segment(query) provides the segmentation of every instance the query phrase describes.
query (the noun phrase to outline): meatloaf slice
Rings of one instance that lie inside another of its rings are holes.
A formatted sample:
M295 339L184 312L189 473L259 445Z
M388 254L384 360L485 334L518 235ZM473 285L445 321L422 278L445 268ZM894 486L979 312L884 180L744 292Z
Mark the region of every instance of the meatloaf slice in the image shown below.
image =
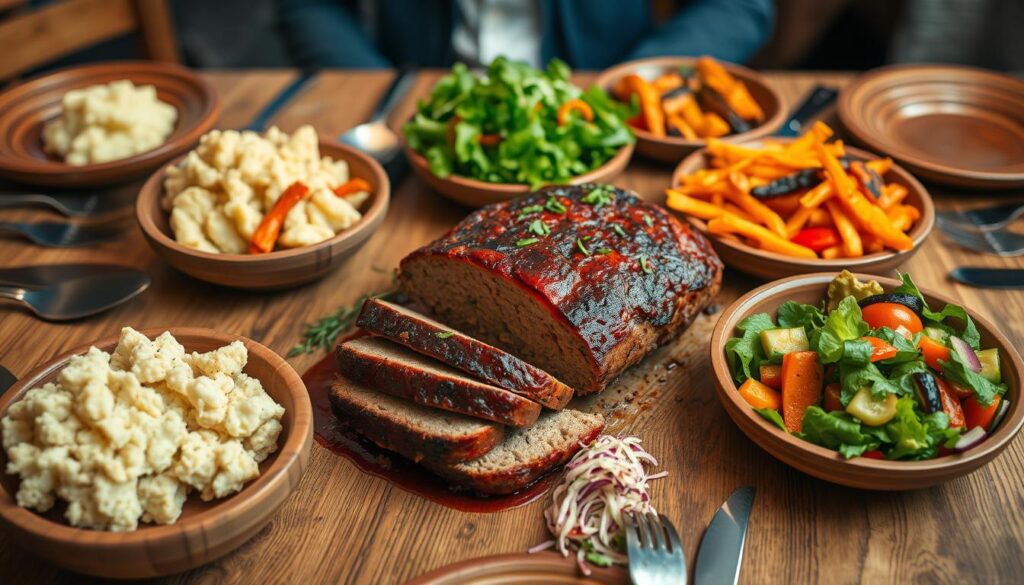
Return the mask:
M504 438L504 427L498 424L415 404L377 392L339 375L331 389L330 398L332 409L336 416L355 430L383 448L396 452L414 461L428 460L449 463L473 460L492 450Z
M534 426L510 431L504 441L488 453L473 461L451 464L425 459L422 463L440 475L457 484L484 494L508 494L524 488L553 467L564 464L584 446L594 440L604 428L603 416L569 409L556 412L545 412Z
M401 262L399 280L405 292L447 323L538 366L574 388L577 395L601 391L626 368L638 362L653 349L679 334L711 301L720 289L723 267L706 238L657 205L647 203L631 193L608 185L553 186L519 199L487 206L469 215L446 235L410 254Z
M381 337L362 337L345 342L338 347L336 355L341 373L350 379L382 392L420 404L518 427L532 425L542 411L539 404L502 388L480 381L442 363Z
M572 389L542 370L500 349L466 335L426 316L399 305L379 299L370 299L364 303L357 322L366 331L385 337L493 384L535 401L549 408L560 409L573 397Z

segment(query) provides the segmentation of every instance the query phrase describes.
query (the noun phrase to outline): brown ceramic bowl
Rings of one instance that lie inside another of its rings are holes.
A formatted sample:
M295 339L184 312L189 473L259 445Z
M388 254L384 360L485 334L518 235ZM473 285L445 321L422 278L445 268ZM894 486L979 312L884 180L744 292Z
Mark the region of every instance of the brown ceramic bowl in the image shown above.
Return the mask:
M359 222L329 239L314 245L257 255L207 253L177 244L169 224L169 213L162 208L160 202L164 192L165 169L158 170L143 185L136 203L136 217L146 239L155 252L173 267L198 279L233 288L263 290L287 288L316 280L337 268L369 239L384 220L389 203L390 187L388 177L379 163L356 149L335 142L323 141L319 144L321 155L348 162L350 176L366 179L374 189ZM170 164L179 164L180 158Z
M877 273L892 271L915 255L934 227L935 211L932 199L925 187L904 169L894 164L891 170L883 177L885 181L901 184L907 188L909 193L904 202L918 208L921 212L921 217L908 233L914 244L910 250L902 251L889 250L856 258L843 258L830 260L797 258L759 249L746 243L735 237L722 237L708 233L706 222L698 218L686 217L695 228L708 237L719 256L730 267L764 278L771 279L814 272L846 269ZM683 177L708 167L707 149L702 149L685 158L674 171L672 182L673 186L679 185ZM855 148L846 147L848 154L854 157L867 160L877 158L874 154ZM780 142L787 142L793 139L775 138ZM759 141L751 141L750 146L756 146Z
M747 141L767 136L775 132L785 120L786 110L781 94L768 84L762 76L747 68L726 62L720 62L728 72L747 86L752 96L765 112L765 121L749 131L720 138L725 141L734 142ZM698 59L691 57L656 57L624 63L603 71L594 83L609 92L616 82L627 75L634 73L648 79L653 79L665 71L683 66L694 67ZM679 137L657 137L645 130L633 128L637 141L637 150L641 155L664 162L676 163L694 151L706 145L706 140L689 140Z
M0 95L0 176L17 182L48 187L94 187L115 185L145 176L163 163L185 152L214 124L220 113L220 101L212 86L195 73L177 65L154 62L116 62L74 67L47 74L16 86ZM176 127L165 143L154 149L131 157L106 163L77 166L68 165L43 150L42 129L46 122L60 115L62 98L67 91L124 79L131 80L135 85L155 85L159 99L175 107L179 113Z
M261 381L265 389L285 410L278 451L260 464L260 476L245 485L239 493L224 499L204 502L194 493L189 496L180 519L172 525L141 524L134 532L109 532L70 527L56 508L44 515L18 506L13 499L18 487L18 476L3 474L0 480L0 524L11 540L29 552L70 570L106 578L138 578L159 576L188 570L223 556L240 546L263 528L297 485L308 463L312 441L312 408L303 381L287 362L268 348L252 340L199 328L170 328L170 332L190 351L208 351L241 339L250 354L245 372ZM76 348L33 370L0 398L0 416L4 416L12 403L20 399L28 390L55 379L70 357L86 352L93 345L110 352L117 344L117 336ZM151 338L162 333L163 328L141 331ZM0 453L0 463L6 467L6 453Z
M982 347L997 347L1003 357L1003 378L1008 388L1005 398L1011 402L1009 410L1001 425L978 446L965 452L925 461L887 461L860 457L846 461L836 452L793 437L759 416L740 396L730 374L724 351L725 342L735 334L737 324L744 318L755 313L766 312L774 316L777 307L788 300L811 304L820 303L836 273L816 273L779 280L760 287L744 295L725 310L713 331L710 346L712 367L719 398L731 418L749 438L777 459L808 474L824 480L856 488L879 490L905 490L922 488L951 480L971 472L988 462L1005 449L1024 424L1024 405L1022 401L1024 364L1011 342L991 323L966 307L981 333ZM926 290L921 290L929 304L940 307L955 300ZM861 280L877 280L887 291L900 284L895 279L857 273Z
M498 555L465 560L429 572L411 581L407 585L431 585L498 584L506 585L543 583L547 585L627 585L631 582L627 571L621 567L593 567L591 577L581 576L575 559L563 557L555 552L543 552L533 554L523 553Z
M411 149L403 139L404 151L415 173L431 188L447 198L467 206L475 208L512 199L529 193L533 190L528 185L522 184L492 183L455 175L444 178L437 177L431 170L425 158ZM614 156L601 166L587 173L573 177L566 183L571 185L587 183L609 182L627 167L635 145L629 144L620 149Z
M841 122L857 140L872 149L892 156L924 179L960 187L986 189L1024 187L1024 80L975 68L946 65L901 65L882 68L863 75L844 88L839 97L837 112Z

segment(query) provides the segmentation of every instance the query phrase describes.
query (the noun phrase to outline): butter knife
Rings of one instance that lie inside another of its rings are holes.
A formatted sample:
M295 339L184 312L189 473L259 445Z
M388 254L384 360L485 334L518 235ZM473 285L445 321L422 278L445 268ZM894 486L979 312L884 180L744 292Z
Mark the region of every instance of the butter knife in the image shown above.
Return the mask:
M1024 288L1024 269L1007 269L972 267L958 267L950 272L950 277L957 281L970 286L982 288L1009 289Z
M819 85L813 88L802 102L793 112L780 128L775 135L781 137L797 137L804 131L808 123L812 120L822 111L833 103L838 96L838 92L835 88Z
M714 516L703 537L697 556L694 576L696 585L735 585L738 581L747 529L755 493L754 486L744 486L733 492Z
M17 380L15 376L8 370L4 366L0 365L0 396L7 391Z
M245 130L250 130L256 132L261 132L265 130L267 125L273 117L281 108L301 91L303 87L317 75L318 71L314 70L302 71L299 76L277 94L275 98L269 102L252 120Z

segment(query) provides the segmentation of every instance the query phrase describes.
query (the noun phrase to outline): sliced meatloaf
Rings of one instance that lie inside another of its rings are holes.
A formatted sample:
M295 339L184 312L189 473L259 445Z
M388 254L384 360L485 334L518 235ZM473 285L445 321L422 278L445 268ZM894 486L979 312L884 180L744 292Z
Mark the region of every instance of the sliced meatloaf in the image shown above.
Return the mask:
M473 213L439 239L411 253L401 262L399 280L404 291L446 323L507 351L553 374L581 395L602 390L626 368L640 361L648 352L680 333L720 290L723 267L706 238L662 208L619 188L591 185L550 187L516 200L488 206Z
M477 459L493 449L504 437L504 427L495 423L419 405L375 391L339 375L331 389L330 398L333 411L338 418L381 447L398 453L414 461L428 460L447 464Z
M572 389L542 370L500 349L466 335L448 326L400 305L377 299L370 299L364 303L357 322L366 331L383 336L486 381L521 395L552 409L561 409L573 396Z
M539 404L502 388L480 381L442 363L381 337L361 337L346 342L338 346L336 355L341 373L349 379L379 391L423 405L459 413L517 427L527 426L535 422L541 411Z
M449 464L425 459L422 463L440 475L457 484L484 494L509 494L525 487L552 468L565 463L585 445L594 440L604 428L603 416L569 409L556 412L545 412L534 426L511 430L504 441L482 457L468 462Z

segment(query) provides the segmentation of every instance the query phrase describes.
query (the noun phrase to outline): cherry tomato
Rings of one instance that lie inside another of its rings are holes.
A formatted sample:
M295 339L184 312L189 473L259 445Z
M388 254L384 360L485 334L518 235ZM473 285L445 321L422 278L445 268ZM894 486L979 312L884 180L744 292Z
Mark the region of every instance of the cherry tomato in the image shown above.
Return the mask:
M867 458L880 460L884 459L883 453L879 450L870 450L863 453L862 456Z
M922 332L923 325L920 319L914 311L903 305L896 303L875 303L862 309L862 315L864 320L871 328L888 327L894 330L902 326L912 333Z

